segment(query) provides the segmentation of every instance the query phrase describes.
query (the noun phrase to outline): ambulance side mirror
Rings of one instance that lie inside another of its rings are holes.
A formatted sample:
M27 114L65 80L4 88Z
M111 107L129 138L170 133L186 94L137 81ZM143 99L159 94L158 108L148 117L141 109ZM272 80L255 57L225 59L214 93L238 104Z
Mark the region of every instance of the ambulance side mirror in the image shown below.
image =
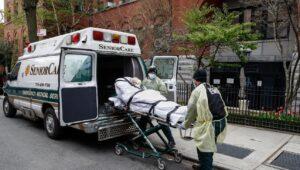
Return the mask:
M7 80L11 81L16 80L16 78L12 73L8 73L7 76Z

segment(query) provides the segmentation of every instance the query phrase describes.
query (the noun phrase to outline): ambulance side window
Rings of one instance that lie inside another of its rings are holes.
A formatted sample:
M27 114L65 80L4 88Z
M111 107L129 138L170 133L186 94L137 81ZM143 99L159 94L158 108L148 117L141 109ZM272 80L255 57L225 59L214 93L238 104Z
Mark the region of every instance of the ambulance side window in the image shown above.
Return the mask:
M21 62L18 62L14 67L11 72L10 75L10 80L12 81L13 80L17 80L18 77L18 73L20 69Z
M167 59L159 58L154 60L154 64L157 68L157 73L159 78L160 77L162 79L171 79L173 78L173 74L175 61L174 60L176 59L171 58Z
M92 57L88 55L74 54L67 54L66 56L65 54L64 66L64 70L63 77L65 82L82 82L91 81L92 79Z

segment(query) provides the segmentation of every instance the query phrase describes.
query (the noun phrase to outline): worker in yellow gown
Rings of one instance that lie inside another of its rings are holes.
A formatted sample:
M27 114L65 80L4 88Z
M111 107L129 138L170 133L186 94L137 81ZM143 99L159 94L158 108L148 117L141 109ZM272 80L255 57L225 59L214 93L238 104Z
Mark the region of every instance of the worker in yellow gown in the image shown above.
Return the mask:
M213 155L217 150L216 143L224 140L227 122L226 118L228 114L227 113L226 107L219 91L208 84L205 83L207 74L205 70L197 70L193 76L193 81L196 87L193 91L188 102L188 113L185 120L181 126L181 128L186 129L190 127L193 122L194 124L193 128L194 140L197 148L197 152L199 160L200 165L193 165L193 169L207 170L211 170L213 161ZM207 90L212 89L214 90Z

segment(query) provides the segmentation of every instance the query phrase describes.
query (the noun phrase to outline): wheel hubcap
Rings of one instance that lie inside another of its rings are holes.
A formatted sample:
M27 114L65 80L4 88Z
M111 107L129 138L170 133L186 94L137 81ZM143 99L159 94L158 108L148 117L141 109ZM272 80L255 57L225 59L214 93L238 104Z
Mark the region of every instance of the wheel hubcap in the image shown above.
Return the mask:
M46 126L47 130L49 133L53 133L54 129L54 119L52 115L48 115L46 118Z
M9 111L9 104L7 100L4 104L4 111L6 115Z

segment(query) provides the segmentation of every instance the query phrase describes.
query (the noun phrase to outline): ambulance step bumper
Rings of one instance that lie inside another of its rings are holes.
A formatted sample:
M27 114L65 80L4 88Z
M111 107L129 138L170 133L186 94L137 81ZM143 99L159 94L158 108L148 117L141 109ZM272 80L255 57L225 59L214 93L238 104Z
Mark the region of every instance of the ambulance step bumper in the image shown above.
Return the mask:
M114 138L122 136L131 134L138 131L138 129L131 123L123 123L125 124L110 125L112 126L100 127L98 130L98 141L103 141L105 140Z

